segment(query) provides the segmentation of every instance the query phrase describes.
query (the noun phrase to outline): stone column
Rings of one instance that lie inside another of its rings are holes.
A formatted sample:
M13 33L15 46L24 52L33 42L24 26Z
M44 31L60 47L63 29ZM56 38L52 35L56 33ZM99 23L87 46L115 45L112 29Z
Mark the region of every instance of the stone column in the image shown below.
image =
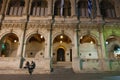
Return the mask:
M6 4L5 13L6 15L8 8L9 4L11 0L7 0ZM5 0L3 0L3 1L4 1Z
M120 13L119 2L116 0L115 3L114 8L115 6L115 9L116 17L120 17Z
M71 16L75 16L76 15L75 12L75 8L76 10L75 5L75 0L70 0L71 2Z
M100 12L100 8L99 4L100 4L99 0L96 0L96 4L97 12L97 18L98 20L102 20L102 17Z
M96 0L96 4L97 10L97 16L101 16L100 9L99 3L100 5L99 0Z
M27 15L27 13L29 10L29 4L30 0L25 0L25 4L23 12L23 15Z
M31 11L32 6L32 2L35 0L31 0L29 1L28 12L29 16Z
M7 1L5 0L3 0L2 7L0 13L0 15L4 14L6 6Z
M52 16L53 12L52 14L53 9L53 5L55 4L52 4L52 0L47 0L48 4L48 15L51 16Z
M119 16L120 14L120 6L118 6L118 10ZM120 0L118 1L118 5L120 4Z

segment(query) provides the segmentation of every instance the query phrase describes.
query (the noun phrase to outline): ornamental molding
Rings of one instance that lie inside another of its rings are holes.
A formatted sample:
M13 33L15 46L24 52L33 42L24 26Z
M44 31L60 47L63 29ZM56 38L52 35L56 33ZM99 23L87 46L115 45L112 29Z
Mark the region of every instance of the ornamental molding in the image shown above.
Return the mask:
M23 30L25 26L25 24L23 23L3 23L1 29L22 29Z
M27 29L37 29L46 28L50 26L49 24L45 24L35 23L28 23Z

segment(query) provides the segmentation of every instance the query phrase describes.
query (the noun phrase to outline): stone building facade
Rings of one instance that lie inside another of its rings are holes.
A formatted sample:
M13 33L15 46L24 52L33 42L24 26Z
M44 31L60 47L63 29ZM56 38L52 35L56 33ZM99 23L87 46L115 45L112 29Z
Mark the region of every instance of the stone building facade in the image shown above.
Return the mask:
M54 69L54 64L58 65L59 61L65 64L70 63L74 72L79 73L79 72L96 71L116 71L120 70L120 8L119 3L120 5L120 0L92 0L92 7L91 14L89 17L88 10L88 0L0 0L0 68L10 68L17 69L22 68L26 60L27 61L31 61L31 60L35 61L37 66L36 68L50 72L53 67Z

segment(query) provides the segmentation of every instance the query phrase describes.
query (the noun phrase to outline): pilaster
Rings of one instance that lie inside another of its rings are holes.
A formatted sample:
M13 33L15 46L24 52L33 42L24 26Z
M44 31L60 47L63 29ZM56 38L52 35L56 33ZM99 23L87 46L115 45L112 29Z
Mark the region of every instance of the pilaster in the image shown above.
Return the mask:
M100 4L99 0L96 0L96 4L97 12L97 18L98 20L102 20L102 17L100 12L100 8L99 4Z
M51 52L50 47L52 47L50 43L50 30L49 28L47 35L48 33L47 38L47 39L45 43L45 51L44 58L50 58L50 54L51 56L50 52L51 54L50 50Z
M116 17L120 17L120 13L119 2L116 0L115 3L115 7Z
M52 12L54 8L53 9L54 5L53 3L52 5L52 0L47 0L48 6L48 15L51 16L52 16L53 13Z
M71 16L75 16L76 15L75 12L75 0L70 0L71 2Z
M27 15L29 10L29 4L30 0L25 0L25 4L24 8L23 15Z
M74 35L74 44L73 42L74 49L72 51L74 52L71 52L75 54L73 54L73 58L79 57L78 50L79 46L78 48L79 45L77 41L78 41L77 38L78 40L77 36L78 38L77 33L78 30L76 28Z
M7 13L8 7L11 0L7 0L6 3L5 7L6 5L5 11L5 15Z
M101 69L105 71L106 70L107 70L106 55L105 45L104 34L104 30L103 26L105 25L101 25L100 27L99 25L100 29L99 33L100 35L99 34L100 38L101 50L99 56L100 61L101 65Z
M18 46L19 44L17 52L17 57L21 57L22 53L22 45L23 37L23 33L21 37L20 38L19 42Z

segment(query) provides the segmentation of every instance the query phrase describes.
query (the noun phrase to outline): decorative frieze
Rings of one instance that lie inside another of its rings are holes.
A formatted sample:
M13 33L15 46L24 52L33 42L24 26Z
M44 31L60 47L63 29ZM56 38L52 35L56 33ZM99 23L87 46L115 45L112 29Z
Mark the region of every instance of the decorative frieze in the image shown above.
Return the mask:
M50 24L46 24L34 23L28 23L27 29L33 29L35 28L40 29L38 28L42 29L40 28L46 28L50 26Z
M4 29L24 29L25 25L24 23L3 23L1 28Z

